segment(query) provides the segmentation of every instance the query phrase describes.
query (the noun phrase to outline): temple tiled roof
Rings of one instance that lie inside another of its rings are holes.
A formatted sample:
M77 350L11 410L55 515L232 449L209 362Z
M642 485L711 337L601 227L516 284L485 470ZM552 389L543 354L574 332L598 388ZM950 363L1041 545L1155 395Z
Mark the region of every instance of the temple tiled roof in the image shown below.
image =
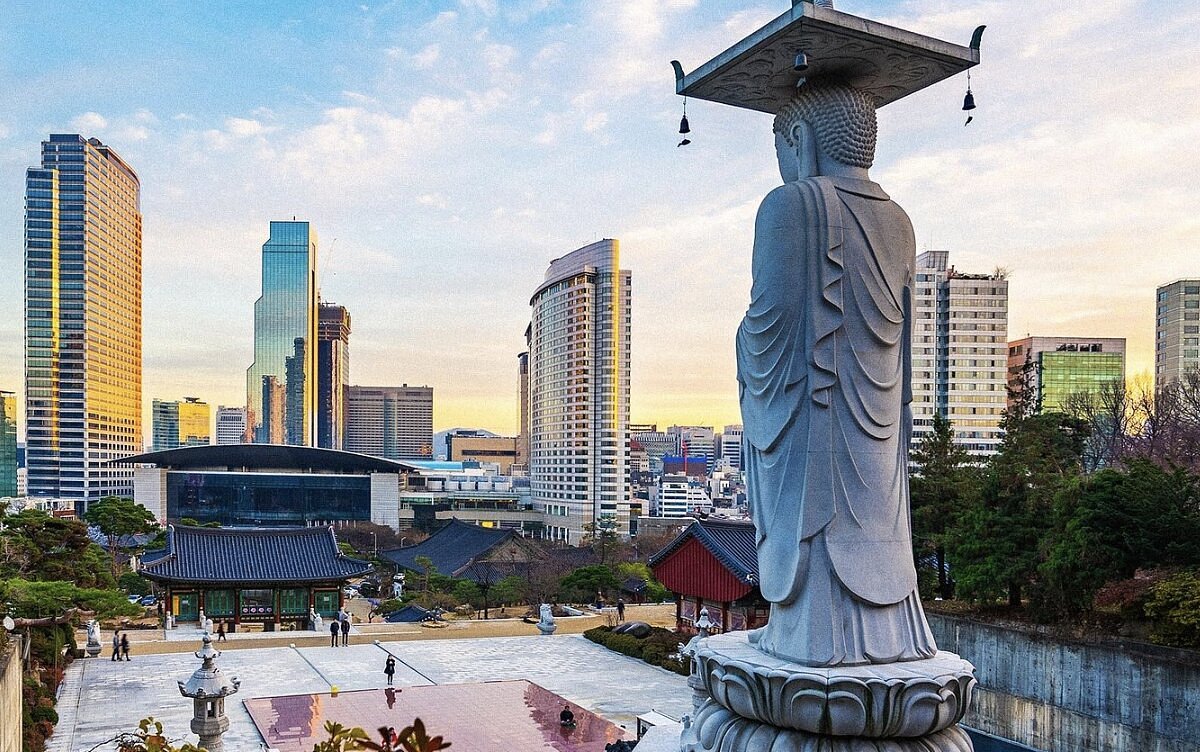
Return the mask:
M708 519L694 522L665 547L649 559L648 565L653 568L689 540L695 538L724 566L742 582L751 583L758 581L758 562L754 524L749 521Z
M482 527L452 518L450 523L437 531L424 541L414 546L380 552L380 556L411 572L421 573L422 569L416 562L417 557L426 556L432 561L438 573L453 576L466 576L472 579L479 579L464 571L474 562L484 559L488 551L517 534L514 530Z
M140 573L150 579L160 581L200 581L216 583L252 582L257 583L278 583L340 581L368 573L372 568L371 563L345 556L338 548L333 529L329 527L272 529L256 528L209 528L168 525L166 548L147 552L143 558Z

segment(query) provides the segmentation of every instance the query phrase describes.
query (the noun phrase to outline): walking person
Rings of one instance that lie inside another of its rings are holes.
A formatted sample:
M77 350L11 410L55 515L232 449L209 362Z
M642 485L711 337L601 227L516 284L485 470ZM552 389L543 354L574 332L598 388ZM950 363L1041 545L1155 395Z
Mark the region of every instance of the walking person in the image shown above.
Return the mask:
M120 661L121 639L120 630L118 629L114 631L112 639L112 654L111 661Z
M218 622L217 631L217 642L227 641L225 623L222 621Z
M342 639L342 646L348 646L348 638L350 630L350 615L346 613L343 620L340 623L340 627Z
M331 637L331 647L337 647L337 642L339 630L339 622L331 619L329 628Z
M385 663L384 672L386 676L388 686L392 686L395 671L396 661L394 656L389 655Z
M122 658L126 661L130 661L130 644L127 632L126 633L121 635L120 644Z
M619 622L623 623L625 619L625 603L622 597L618 597L616 604L617 613Z

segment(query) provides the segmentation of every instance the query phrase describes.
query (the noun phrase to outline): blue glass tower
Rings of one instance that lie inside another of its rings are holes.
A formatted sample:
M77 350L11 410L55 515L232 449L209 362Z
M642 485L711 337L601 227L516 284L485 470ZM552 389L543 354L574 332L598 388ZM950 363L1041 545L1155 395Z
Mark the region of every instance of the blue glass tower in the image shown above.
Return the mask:
M307 221L270 222L270 237L262 248L262 294L255 304L254 363L247 369L247 440L257 443L312 445L314 436L315 400L317 305L316 255L318 238Z

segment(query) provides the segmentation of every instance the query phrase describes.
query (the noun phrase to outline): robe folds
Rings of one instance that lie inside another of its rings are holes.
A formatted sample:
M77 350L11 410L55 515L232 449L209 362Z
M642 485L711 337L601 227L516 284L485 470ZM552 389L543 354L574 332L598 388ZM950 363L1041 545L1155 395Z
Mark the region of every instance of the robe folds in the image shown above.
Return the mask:
M751 302L736 338L740 402L744 425L744 457L749 501L757 532L761 592L773 605L769 625L753 638L764 651L812 666L921 659L937 652L916 593L916 575L912 559L907 463L911 423L911 326L915 240L907 215L872 181L817 176L780 186L765 198L756 221Z

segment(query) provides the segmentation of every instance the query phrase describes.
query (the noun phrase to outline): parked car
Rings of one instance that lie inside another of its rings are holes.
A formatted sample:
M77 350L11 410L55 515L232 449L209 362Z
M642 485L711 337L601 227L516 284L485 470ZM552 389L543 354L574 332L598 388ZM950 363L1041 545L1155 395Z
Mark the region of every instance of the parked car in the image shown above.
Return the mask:
M378 581L365 580L358 585L358 593L365 597L371 598L378 597L380 592L380 587Z
M145 607L151 607L157 605L157 598L153 595L148 595L141 598L138 602L141 605Z
M129 603L138 603L144 596L137 594L130 594L127 596Z

